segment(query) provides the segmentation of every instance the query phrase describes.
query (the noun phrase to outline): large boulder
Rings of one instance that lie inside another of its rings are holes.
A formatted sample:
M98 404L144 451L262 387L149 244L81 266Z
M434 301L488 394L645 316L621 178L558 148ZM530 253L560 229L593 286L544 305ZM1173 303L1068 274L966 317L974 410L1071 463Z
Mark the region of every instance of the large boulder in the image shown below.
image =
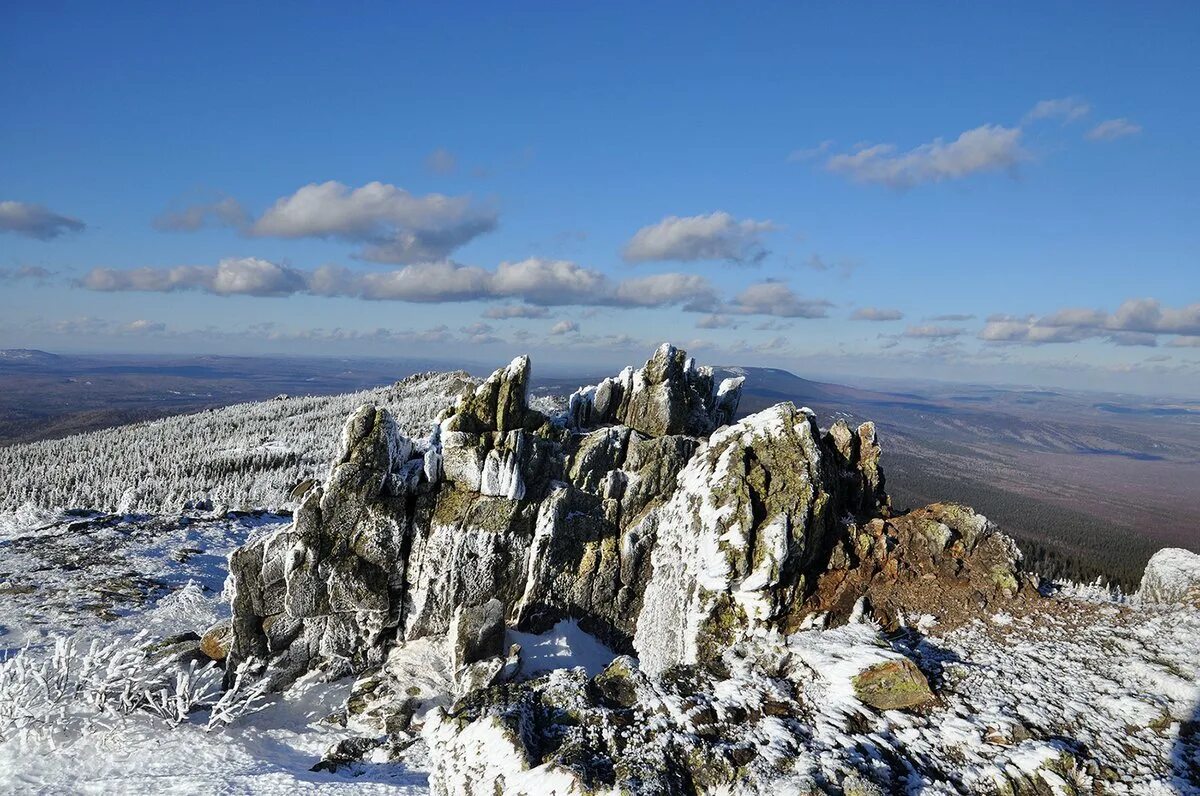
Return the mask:
M945 628L976 618L985 608L997 609L1036 592L1030 580L1020 571L1021 553L1011 538L999 532L994 524L968 507L950 503L938 503L895 516L873 518L861 524L853 524L837 539L817 577L814 591L792 612L792 627L813 616L823 616L829 624L841 624L864 612L889 630L902 628L908 616L934 615Z
M1155 553L1147 563L1137 596L1143 603L1160 604L1172 604L1189 603L1200 606L1200 555L1183 549L1175 548L1164 548Z

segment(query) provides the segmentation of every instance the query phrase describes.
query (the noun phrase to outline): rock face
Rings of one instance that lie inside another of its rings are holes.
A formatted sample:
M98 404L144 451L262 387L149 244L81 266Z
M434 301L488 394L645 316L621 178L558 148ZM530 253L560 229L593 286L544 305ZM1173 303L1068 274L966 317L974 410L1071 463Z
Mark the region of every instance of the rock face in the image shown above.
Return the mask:
M966 506L939 503L888 518L876 517L863 524L851 524L836 543L824 571L819 574L815 589L795 616L802 618L821 614L836 623L847 621L857 611L868 614L886 629L897 630L904 626L907 616L937 615L942 626L953 626L977 617L988 605L1001 605L1018 596L1034 592L1033 584L1018 570L1021 554L1013 542L984 517Z
M379 665L389 645L476 625L485 604L494 637L496 624L539 631L568 616L618 650L637 651L648 673L703 661L746 633L789 626L815 583L847 519L888 511L873 424L852 430L842 421L823 436L810 412L784 403L732 425L741 391L741 378L714 385L711 368L698 368L685 352L663 344L644 366L575 393L564 417L551 418L527 405L530 361L522 356L497 371L447 411L427 439L411 440L399 434L387 411L364 405L346 423L338 456L326 484L308 489L290 528L247 545L231 556L234 620L229 662L264 664L281 685L313 667L337 676ZM462 665L483 653L464 641Z
M573 427L582 428L608 423L619 423L652 437L682 434L703 436L734 419L744 378L730 378L714 386L712 368L697 367L685 352L663 343L641 370L627 368L614 378L606 379L596 386L582 389L571 396L569 412Z
M1138 593L1140 600L1147 603L1168 604L1189 603L1200 607L1200 555L1178 548L1164 548L1153 555L1147 564Z
M794 765L808 738L803 694L816 687L851 700L849 711L920 710L935 697L923 673L862 616L893 632L927 611L950 624L1031 594L1012 542L969 508L945 503L895 515L886 494L875 425L836 422L823 433L811 411L785 402L735 422L742 379L714 383L711 369L698 367L683 352L664 344L645 365L575 392L561 416L549 416L529 406L530 360L520 356L446 408L426 439L407 439L385 410L363 405L349 418L328 481L307 487L291 526L243 546L231 558L233 605L226 672L259 671L277 688L314 669L330 677L359 673L347 705L347 720L374 734L362 747L378 757L381 729L397 755L423 732L433 760L434 793L723 792L754 781L766 792L869 792L850 773ZM505 646L507 630L543 634L568 618L621 654L593 679L581 668L538 677L523 675L520 645ZM816 626L851 641L840 658L796 631ZM329 766L353 760L357 745L330 751Z

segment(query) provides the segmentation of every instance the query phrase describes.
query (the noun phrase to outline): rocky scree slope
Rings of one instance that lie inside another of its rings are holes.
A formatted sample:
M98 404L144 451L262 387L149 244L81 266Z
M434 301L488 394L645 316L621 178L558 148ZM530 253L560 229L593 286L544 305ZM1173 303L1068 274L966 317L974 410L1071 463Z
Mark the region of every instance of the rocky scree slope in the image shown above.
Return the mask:
M628 791L642 793L693 793L725 790L879 792L940 767L889 747L876 758L819 759L820 720L805 692L820 672L861 709L921 711L938 700L925 673L876 628L898 632L935 614L947 630L992 614L1005 616L1041 599L1012 541L967 507L939 503L896 517L889 507L873 423L852 429L840 420L822 433L811 412L784 402L733 424L741 380L721 381L666 344L643 366L574 393L563 415L550 417L528 406L529 360L519 357L460 399L425 439L404 436L387 410L365 404L347 421L329 478L303 496L292 524L236 550L230 560L233 609L227 671L253 667L280 689L308 672L359 676L346 718L373 732L330 753L331 767L357 759L399 758L418 739L431 749L431 788L437 793ZM505 648L506 629L543 633L569 619L622 654L594 679L583 671L523 672L520 648ZM991 778L999 792L1031 792L1074 776L1082 750L1046 741ZM810 630L846 624L845 654L812 644Z

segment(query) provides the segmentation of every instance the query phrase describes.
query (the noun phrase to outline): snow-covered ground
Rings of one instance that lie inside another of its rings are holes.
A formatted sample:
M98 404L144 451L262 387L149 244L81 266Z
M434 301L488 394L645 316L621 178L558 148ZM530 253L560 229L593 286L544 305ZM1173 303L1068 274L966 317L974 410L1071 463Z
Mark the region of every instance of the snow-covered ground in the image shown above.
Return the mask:
M1180 606L1122 604L1085 589L1079 597L1049 599L1038 611L988 616L953 632L941 633L931 619L882 651L874 628L864 625L800 632L787 641L788 649L813 670L802 700L812 709L811 734L801 755L815 766L838 761L867 766L872 759L919 761L923 774L912 776L912 793L986 793L999 770L1034 769L1058 751L1084 748L1100 768L1072 772L1082 787L1102 780L1107 793L1200 793L1189 777L1200 768L1195 736L1184 738L1200 697L1200 612ZM344 792L425 793L429 752L418 743L401 762L356 765L334 772L310 770L332 744L355 733L326 719L344 703L351 683L303 682L263 709L209 730L203 708L176 727L147 712L96 714L85 732L76 721L83 704L42 715L51 726L14 731L11 722L0 745L0 792L47 793ZM228 610L221 596L226 554L248 538L276 528L288 518L269 514L226 517L196 513L182 516L41 516L31 528L6 527L0 537L0 642L9 661L0 666L0 717L14 684L2 674L20 653L40 662L52 655L52 637L71 634L82 658L91 639L120 640L131 646L141 631L156 637L204 629ZM874 711L857 701L847 679L865 663L898 650L907 653L932 675L939 702L926 712ZM570 621L540 636L511 633L531 670L581 666L594 675L614 655ZM138 573L136 583L113 586L113 573Z
M190 501L205 500L234 509L279 508L287 504L291 489L306 478L324 479L345 418L364 402L387 407L403 433L415 439L427 435L439 412L453 404L459 392L474 381L462 372L415 375L387 387L344 395L285 398L239 405L81 434L61 439L0 448L0 528L17 512L27 514L63 506L79 506L105 511L171 512L180 510Z

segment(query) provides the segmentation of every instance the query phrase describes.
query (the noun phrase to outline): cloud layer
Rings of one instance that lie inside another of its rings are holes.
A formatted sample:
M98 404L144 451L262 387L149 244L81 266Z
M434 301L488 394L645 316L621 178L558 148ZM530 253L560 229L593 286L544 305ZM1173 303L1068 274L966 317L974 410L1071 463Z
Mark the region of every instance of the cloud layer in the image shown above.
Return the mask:
M1141 126L1125 118L1116 118L1099 123L1085 134L1087 139L1095 141L1110 141L1138 134L1143 130Z
M978 337L988 342L1034 344L1074 342L1101 337L1119 345L1156 345L1160 335L1200 336L1200 302L1177 309L1163 307L1157 300L1144 298L1126 300L1112 313L1095 309L1066 309L1044 316L990 316Z
M394 185L372 182L354 189L335 181L305 185L293 194L278 199L249 229L251 235L290 238L332 238L363 245L358 256L370 261L405 264L443 258L464 244L496 227L498 217L494 211L476 206L469 197L432 194L416 196Z
M939 138L902 153L892 144L882 144L865 147L851 153L833 155L826 162L826 168L836 174L841 174L860 182L881 184L901 191L922 184L959 179L975 173L1012 169L1030 156L1020 144L1021 129L992 125L984 125L964 132L956 139L948 143Z
M494 209L478 205L471 197L434 194L418 196L396 186L376 181L354 188L336 181L307 184L291 194L279 198L256 220L234 198L226 197L212 203L198 204L162 214L153 224L159 229L173 231L193 231L212 225L236 228L248 237L311 238L340 240L360 247L356 256L375 262L405 264L443 259L456 249L496 227L499 219Z
M893 309L878 308L872 307L864 307L855 310L850 316L852 320L871 321L893 321L903 319L904 315L901 311Z
M251 257L222 259L216 266L185 265L163 268L148 267L129 269L94 268L76 283L83 288L105 292L137 291L148 292L196 291L223 296L238 295L276 297L298 294L418 303L504 301L484 312L489 319L546 317L548 307L567 306L630 308L676 307L721 318L739 315L756 315L786 318L825 318L832 302L802 297L784 282L769 280L749 285L729 301L723 301L708 278L695 274L665 273L614 281L602 273L570 261L533 258L515 262L502 262L493 270L446 260L414 264L390 271L366 271L330 264L308 271Z
M15 201L0 201L0 232L9 232L44 241L49 241L66 233L82 231L87 226L81 220L56 213L41 205Z
M769 253L762 243L763 236L776 228L770 221L736 220L728 212L718 211L710 214L687 217L669 216L656 223L639 229L623 248L623 258L630 263L657 261L722 261L748 265L759 264Z

